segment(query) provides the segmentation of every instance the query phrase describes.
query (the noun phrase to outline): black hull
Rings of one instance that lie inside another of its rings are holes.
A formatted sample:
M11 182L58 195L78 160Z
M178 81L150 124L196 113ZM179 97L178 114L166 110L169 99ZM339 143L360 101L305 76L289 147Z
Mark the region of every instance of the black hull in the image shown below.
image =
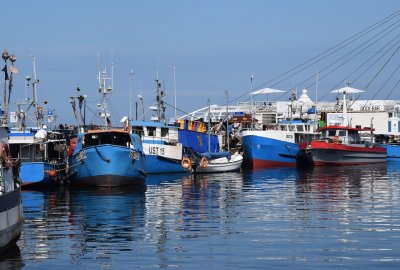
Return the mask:
M314 166L314 163L312 155L310 150L302 149L301 151L300 149L296 155L296 164L297 168L309 168Z

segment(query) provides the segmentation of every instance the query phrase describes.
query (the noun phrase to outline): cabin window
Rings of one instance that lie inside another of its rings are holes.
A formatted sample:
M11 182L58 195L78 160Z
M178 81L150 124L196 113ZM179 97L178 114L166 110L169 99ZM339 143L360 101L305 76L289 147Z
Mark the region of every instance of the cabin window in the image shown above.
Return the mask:
M143 127L141 126L134 126L132 129L133 133L139 135L139 136L143 136L144 134Z
M331 137L336 135L336 130L329 130L328 132L328 136Z
M340 130L338 134L338 136L346 136L346 131L344 130Z
M161 128L161 136L163 137L167 137L168 135L168 130L170 129L166 128Z
M147 128L148 134L148 136L156 136L156 127L149 127Z
M304 129L303 125L298 125L297 127L297 131L301 131L300 132L304 131Z
M350 129L349 134L349 141L353 143L361 143L361 139L360 134L356 131L351 131Z
M287 129L287 126L283 125L282 127L281 125L281 130L284 131L288 130Z
M112 132L111 133L107 132L108 133L89 134L85 135L85 147L95 146L104 144L108 144L122 146L128 146L131 141L130 135L128 133Z
M290 125L288 126L289 130L290 131L294 131L295 130L295 126L294 125Z

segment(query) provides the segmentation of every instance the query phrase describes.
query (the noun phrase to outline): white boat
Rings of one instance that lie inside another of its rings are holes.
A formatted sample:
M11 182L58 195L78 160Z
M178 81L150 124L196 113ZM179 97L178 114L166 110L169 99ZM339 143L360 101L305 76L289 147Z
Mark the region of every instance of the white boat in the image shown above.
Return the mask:
M1 252L11 247L16 243L20 236L22 231L23 221L23 210L21 198L21 187L15 187L13 175L12 168L8 168L0 163L0 171L2 174L0 177L0 252Z
M23 210L21 196L21 190L18 177L19 166L20 162L12 162L10 156L10 151L8 143L7 112L6 104L3 104L4 113L0 118L0 197L0 255L5 250L15 245L21 234L23 225ZM6 61L10 59L12 67L16 57L13 54L10 58L5 48L1 57ZM4 86L4 99L6 100L7 96L6 87L6 81L9 79L5 79ZM11 77L13 72L11 68ZM8 71L3 69L6 73ZM9 89L11 90L11 85Z
M197 167L195 172L198 173L209 173L226 172L239 171L241 167L243 160L243 156L238 153L234 153L236 154L231 155L230 160L228 157L224 157L215 159L209 161L205 164L201 162L200 163Z
M210 120L208 123L208 152L204 153L198 153L201 157L200 161L196 164L195 162L195 166L194 173L208 173L227 172L236 171L240 170L243 160L243 156L237 152L232 155L229 149L229 141L227 137L227 143L228 151L223 151L212 153L211 150L211 138L210 129L211 131ZM227 105L228 103L228 97L226 93ZM226 108L227 114L228 115L228 108ZM228 125L228 117L227 118L227 127ZM228 136L228 132L226 135ZM209 110L210 112L210 105Z

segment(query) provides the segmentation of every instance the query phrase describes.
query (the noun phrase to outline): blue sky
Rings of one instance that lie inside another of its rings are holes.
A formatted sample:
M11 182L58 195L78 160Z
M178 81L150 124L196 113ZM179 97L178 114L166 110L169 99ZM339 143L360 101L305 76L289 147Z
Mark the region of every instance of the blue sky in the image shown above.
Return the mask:
M37 74L40 81L38 88L39 101L48 100L48 108L55 108L59 120L66 123L74 121L68 97L75 95L77 85L88 98L88 106L94 109L99 100L97 92L97 56L99 52L101 67L110 69L110 63L114 62L114 92L111 99L115 121L129 113L129 72L132 68L135 72L132 82L133 102L137 101L137 94L144 95L145 104L150 106L154 98L154 81L157 73L167 92L166 102L173 105L173 64L176 68L177 106L182 111L189 112L207 105L207 98L213 103L223 104L225 100L224 92L229 91L230 100L250 91L250 76L255 73L254 88L353 35L400 9L400 2L396 0L374 1L370 0L300 1L291 0L269 1L265 0L241 1L232 0L180 1L53 1L44 0L40 1L8 1L1 4L3 28L0 49L6 48L16 55L19 73L15 78L13 100L23 98L25 94L24 77L32 74L32 58L28 55L36 55ZM302 78L294 78L275 87L288 92ZM327 88L343 78L336 78L326 82ZM167 116L173 116L174 108L167 108ZM315 64L314 71L321 69ZM288 95L279 98L287 99Z

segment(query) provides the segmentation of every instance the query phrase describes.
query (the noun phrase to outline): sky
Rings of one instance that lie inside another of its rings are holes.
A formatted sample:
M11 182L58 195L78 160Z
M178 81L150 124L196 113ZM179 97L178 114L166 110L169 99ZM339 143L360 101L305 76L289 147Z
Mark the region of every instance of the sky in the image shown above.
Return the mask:
M32 55L36 60L36 71L39 82L37 90L39 103L48 100L47 108L55 109L58 122L75 122L69 100L69 96L76 96L75 88L80 87L82 94L87 95L87 106L94 111L100 98L97 92L98 58L102 71L105 67L111 76L111 63L114 71L113 92L110 98L110 105L113 121L119 121L120 117L130 114L130 107L135 112L135 102L139 101L137 95L143 95L145 106L153 105L155 95L155 80L157 76L166 92L166 103L174 105L174 66L178 116L207 106L208 99L213 104L224 104L226 90L232 103L249 99L247 93L265 85L269 80L370 26L400 9L400 2L396 0L337 0L333 1L313 0L251 0L247 1L225 0L185 1L181 0L81 1L74 0L62 1L39 0L35 1L6 1L1 4L3 28L0 44L0 49L6 48L18 58L15 64L19 71L15 76L11 103L31 95L31 90L25 87L25 77L33 73ZM289 92L302 78L293 78L275 87L288 92L286 96L279 96L283 101L289 97ZM334 80L326 82L326 86L321 82L320 87L330 87L342 79L339 73ZM167 106L167 117L174 117L174 108ZM314 73L321 68L316 65L312 67ZM88 110L87 119L95 119ZM251 84L250 78L253 73L255 77ZM11 105L11 111L15 110L15 105ZM129 75L131 68L135 74ZM308 88L307 82L302 85Z

